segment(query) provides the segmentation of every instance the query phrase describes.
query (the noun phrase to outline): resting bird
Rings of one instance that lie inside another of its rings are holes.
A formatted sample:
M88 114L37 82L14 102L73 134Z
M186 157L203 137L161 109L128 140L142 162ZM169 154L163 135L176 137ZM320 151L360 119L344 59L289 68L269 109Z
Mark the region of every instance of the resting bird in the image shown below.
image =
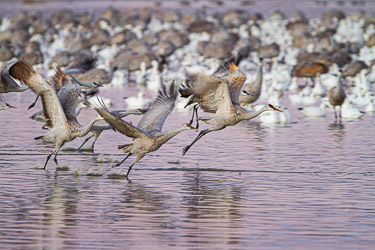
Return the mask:
M153 102L151 108L144 115L137 126L135 126L117 117L108 110L107 110L103 104L102 108L96 108L96 111L115 129L121 133L133 139L133 143L118 146L119 149L123 149L123 152L129 154L116 166L120 166L129 156L136 154L136 159L130 166L126 174L127 178L133 166L148 153L158 150L162 145L182 131L196 129L186 123L175 129L167 132L162 132L162 127L168 115L170 114L174 107L177 96L177 90L173 81L169 89L169 94L167 91L165 85L163 85L157 97Z
M45 79L40 74L35 71L31 65L23 61L19 61L12 66L9 70L11 76L24 82L37 94L41 97L43 108L43 112L47 120L46 126L51 130L49 132L41 136L33 138L37 140L41 139L46 141L55 142L55 147L51 154L48 155L43 168L45 169L50 158L55 153L54 161L58 166L57 155L60 149L65 143L73 140L77 137L83 137L88 133L96 121L100 120L102 118L95 117L87 126L82 126L77 120L75 115L76 103L81 89L79 85L70 81L66 82L57 95L55 89L47 83Z

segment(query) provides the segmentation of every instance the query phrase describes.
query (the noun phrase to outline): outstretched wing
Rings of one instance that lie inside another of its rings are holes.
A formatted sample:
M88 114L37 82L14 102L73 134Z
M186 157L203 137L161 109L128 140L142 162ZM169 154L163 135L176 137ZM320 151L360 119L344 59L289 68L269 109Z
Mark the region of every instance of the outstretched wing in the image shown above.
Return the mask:
M142 131L142 130L123 120L119 118L114 115L105 107L103 103L102 104L102 108L95 108L95 109L99 114L101 116L114 128L121 133L131 138L147 137L149 136Z
M218 68L214 73L215 76L227 79L229 85L229 89L232 102L235 103L239 103L239 98L241 90L247 78L245 74L241 72L238 66L243 57L240 53L236 56L233 56L229 59L227 60L221 65Z
M219 77L225 77L236 72L238 68L238 66L243 57L243 55L239 53L237 56L233 56L229 58L230 59L223 61L225 62L218 67L218 68L212 75Z
M217 105L218 97L216 94L218 86L223 83L225 84L229 84L225 78L221 78L213 75L207 75L199 73L194 74L186 73L186 79L185 83L181 85L179 91L182 97L190 97L188 105L195 102L199 104L202 109L207 112L215 113L217 109Z
M82 61L75 63L75 65L64 72L67 74L82 74L96 67L97 62L98 58L89 56L90 57L85 57Z
M166 87L163 83L161 90L160 89L157 98L153 102L150 110L147 111L139 122L138 127L151 134L157 132L161 132L164 123L167 117L171 112L173 110L174 106L177 96L177 89L173 81L169 88L169 93L167 93Z
M43 112L47 120L47 126L52 127L57 124L60 125L64 125L67 121L63 109L57 96L56 92L53 87L49 85L41 75L35 71L31 65L23 61L18 61L9 69L9 73L11 76L24 82L37 94L41 96L43 108Z
M230 90L228 84L226 83L221 83L218 87L216 93L215 93L217 101L217 108L216 115L219 116L227 117L231 114L233 106L230 94Z
M78 122L76 118L76 110L78 98L81 91L81 89L79 85L71 85L69 86L63 86L58 93L58 97L65 114L66 117L69 121L78 123Z

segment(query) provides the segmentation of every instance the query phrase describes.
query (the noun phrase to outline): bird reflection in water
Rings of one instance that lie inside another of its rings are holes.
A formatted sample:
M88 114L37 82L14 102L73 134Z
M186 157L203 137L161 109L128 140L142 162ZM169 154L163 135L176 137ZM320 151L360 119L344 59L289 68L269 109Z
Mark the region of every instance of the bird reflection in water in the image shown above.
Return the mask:
M335 142L340 143L340 145L343 146L341 144L343 141L346 133L344 124L342 123L335 123L337 122L330 124L329 123L328 130L332 132L330 137L334 139Z
M211 175L209 177L204 173L196 172L193 174L188 172L185 176L186 180L184 183L184 192L183 203L187 213L186 218L184 221L189 227L189 235L195 235L198 230L201 236L200 241L209 240L203 235L210 235L211 238L214 235L221 236L215 240L220 240L225 242L225 244L231 244L231 242L241 240L242 236L241 233L245 225L242 224L244 216L241 211L242 198L244 191L241 187L234 185L231 180L226 180L217 176L217 179ZM218 228L214 226L219 220L222 227ZM229 228L232 230L226 232L222 230L224 228ZM205 221L197 224L196 225L195 221ZM195 237L191 240L197 240Z

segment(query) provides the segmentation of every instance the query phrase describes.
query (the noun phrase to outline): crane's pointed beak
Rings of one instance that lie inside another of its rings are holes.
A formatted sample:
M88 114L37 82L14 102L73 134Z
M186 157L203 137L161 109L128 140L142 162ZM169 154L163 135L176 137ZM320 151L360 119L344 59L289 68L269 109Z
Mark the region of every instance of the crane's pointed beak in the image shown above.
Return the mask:
M275 111L284 112L282 108L280 107L274 107L274 109Z
M11 105L7 103L4 104L9 108L16 108L16 107Z

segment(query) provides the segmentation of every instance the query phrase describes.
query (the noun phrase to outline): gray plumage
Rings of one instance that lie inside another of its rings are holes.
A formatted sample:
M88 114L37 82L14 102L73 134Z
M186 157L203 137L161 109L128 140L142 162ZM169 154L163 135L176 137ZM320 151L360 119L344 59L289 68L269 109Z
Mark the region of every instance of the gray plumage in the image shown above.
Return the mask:
M186 130L194 129L188 124L184 124L176 129L168 132L162 132L162 127L167 117L173 109L177 95L177 90L175 86L173 82L169 89L169 93L168 93L164 84L157 97L152 104L150 110L146 112L137 126L135 126L117 117L107 110L103 104L103 108L96 108L96 110L114 129L128 137L133 138L133 143L119 146L118 148L123 150L123 152L128 154L117 166L121 165L130 155L135 154L136 158L127 171L126 177L128 176L134 164L144 157L148 153L158 150L161 146L180 132Z
M1 70L0 75L0 98L1 110L5 109L14 108L14 107L5 102L5 100L2 94L4 93L17 92L22 92L29 88L25 85L21 85L16 82L9 74L9 69L15 62L3 66L0 70Z
M333 107L336 121L337 121L336 106L339 106L339 119L341 122L341 107L344 102L346 98L346 94L344 89L342 85L342 76L343 78L342 72L339 72L338 80L337 81L337 85L332 88L328 91L328 98L330 103Z
M31 65L22 61L19 61L12 66L9 70L11 76L24 82L37 94L41 97L43 108L43 112L47 120L47 126L50 130L49 132L41 136L35 138L36 140L40 139L55 142L55 147L51 154L48 155L44 166L44 170L51 156L55 154L54 160L57 165L57 155L60 149L65 143L73 140L77 137L83 137L89 132L94 123L101 118L95 118L87 125L83 127L72 113L73 107L75 108L76 103L74 102L79 94L79 84L68 84L62 88L60 90L62 102L60 102L55 90L52 86L50 86L42 76L33 69Z
M194 144L207 133L214 131L222 130L228 126L233 126L237 124L241 121L253 119L263 112L266 111L282 111L276 108L270 104L266 105L261 109L255 112L249 111L244 108L238 103L234 104L230 94L229 87L227 83L223 82L213 88L215 88L215 99L217 99L215 115L210 117L199 117L198 119L212 126L205 130L200 131L198 135L193 141L192 143L187 146L183 149L183 155L185 155L190 148Z
M249 95L245 96L245 95L239 97L239 100L241 105L250 104L255 102L259 99L261 92L262 83L263 79L263 75L262 71L263 69L263 65L262 60L259 64L256 78L254 82L250 83L244 84L243 89L247 91L248 93L252 93L254 95Z
M238 69L238 65L242 57L240 53L237 57L232 57L225 61L218 68L212 75L208 75L200 73L191 74L187 72L186 75L186 82L180 86L179 91L182 97L189 98L189 100L186 106L197 103L194 107L190 125L194 119L194 115L198 118L197 108L200 107L206 112L215 113L217 109L217 103L221 97L215 94L220 84L224 83L228 85L230 93L230 100L235 104L239 104L239 97L243 86L246 80L246 75ZM199 124L198 119L196 127L198 128Z
M109 123L104 120L101 120L94 124L90 131L92 135L86 138L84 142L82 143L78 149L79 150L82 148L85 143L93 137L94 137L94 139L89 149L89 150L93 151L94 150L94 146L98 138L101 134L102 132L106 130L113 129L113 128ZM143 114L148 110L137 109L135 110L128 110L130 111L124 110L112 111L111 113L118 118L123 118L129 115L139 115Z

